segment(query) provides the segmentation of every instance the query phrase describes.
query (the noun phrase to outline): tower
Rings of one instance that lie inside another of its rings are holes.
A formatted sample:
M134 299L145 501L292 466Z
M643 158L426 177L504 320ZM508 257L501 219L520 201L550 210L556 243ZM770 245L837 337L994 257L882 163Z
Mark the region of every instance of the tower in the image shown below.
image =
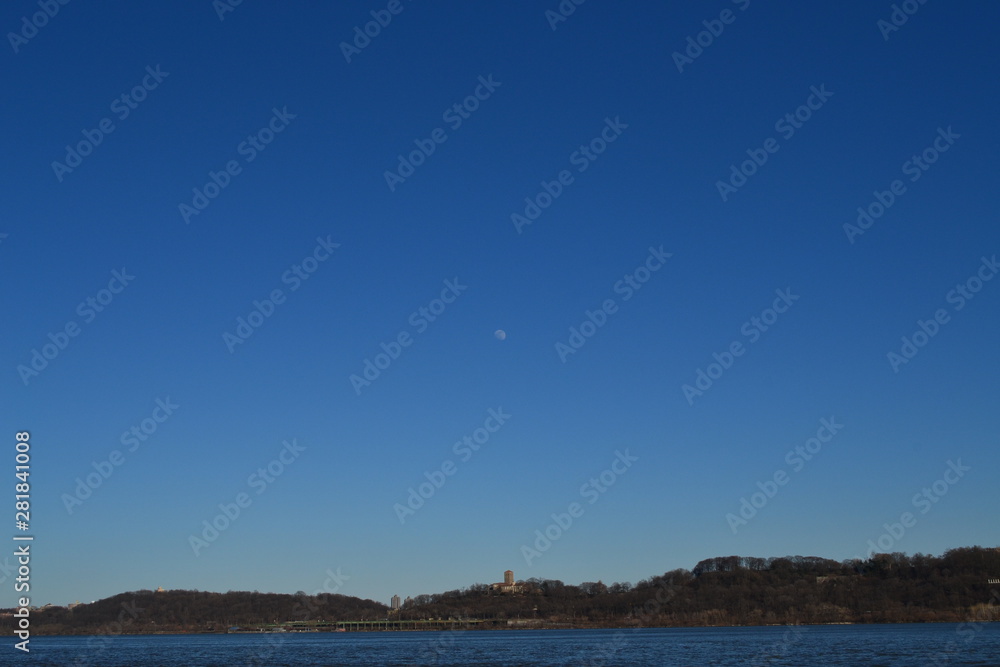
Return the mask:
M504 573L504 583L507 585L513 585L515 582L514 578L514 574L512 570L506 570Z

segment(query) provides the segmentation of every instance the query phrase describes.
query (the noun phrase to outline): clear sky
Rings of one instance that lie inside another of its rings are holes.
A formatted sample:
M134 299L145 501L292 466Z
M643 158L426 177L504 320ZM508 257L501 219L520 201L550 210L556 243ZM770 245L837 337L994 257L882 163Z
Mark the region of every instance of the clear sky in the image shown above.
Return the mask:
M0 9L6 39L0 264L4 289L2 422L7 454L8 535L32 534L31 603L87 601L142 588L337 592L380 600L500 581L506 568L523 578L632 582L720 555L856 557L877 550L935 553L961 545L997 546L998 384L997 68L995 3L868 2L561 3L457 3L176 2L48 5L18 0ZM14 440L18 431L30 431L30 529L14 528ZM16 600L7 555L0 605Z

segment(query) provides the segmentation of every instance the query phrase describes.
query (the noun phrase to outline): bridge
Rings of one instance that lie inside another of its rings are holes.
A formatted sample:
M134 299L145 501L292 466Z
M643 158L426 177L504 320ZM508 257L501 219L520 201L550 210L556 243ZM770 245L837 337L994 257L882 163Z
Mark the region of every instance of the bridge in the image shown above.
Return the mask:
M229 633L282 632L339 632L343 631L358 632L387 631L416 631L459 630L476 629L488 621L475 619L388 620L356 621L297 621L230 628Z
M478 619L456 620L446 620L437 619L433 620L389 620L367 621L342 621L335 624L337 628L347 631L424 630L442 630L475 629L487 621Z

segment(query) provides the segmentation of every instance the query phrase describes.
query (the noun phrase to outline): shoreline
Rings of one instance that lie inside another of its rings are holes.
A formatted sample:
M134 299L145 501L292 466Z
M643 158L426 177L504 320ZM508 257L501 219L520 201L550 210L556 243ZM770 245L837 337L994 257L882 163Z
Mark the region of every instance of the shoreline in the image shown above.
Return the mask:
M970 624L1000 624L1000 620L966 621L912 621L863 623L865 622L844 622L777 624L731 625L653 626L631 626L613 625L560 627L533 625L500 625L489 627L466 628L457 623L457 628L435 629L430 628L353 630L349 631L327 630L255 630L235 632L204 631L127 632L115 633L115 636L199 636L216 635L220 636L235 635L343 635L413 633L435 633L450 632L455 634L469 632L546 631L619 630L708 630L717 629L760 628L822 627L833 626L880 626ZM61 634L40 632L36 631L32 637L79 637L112 636L108 633L91 633Z

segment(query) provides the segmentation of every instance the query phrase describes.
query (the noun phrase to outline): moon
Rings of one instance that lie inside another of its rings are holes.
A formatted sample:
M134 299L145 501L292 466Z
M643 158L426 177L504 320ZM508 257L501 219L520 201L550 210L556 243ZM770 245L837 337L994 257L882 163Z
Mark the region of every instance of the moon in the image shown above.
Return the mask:
M494 336L499 340L503 341L506 337L506 333L503 329L499 329L494 332Z

